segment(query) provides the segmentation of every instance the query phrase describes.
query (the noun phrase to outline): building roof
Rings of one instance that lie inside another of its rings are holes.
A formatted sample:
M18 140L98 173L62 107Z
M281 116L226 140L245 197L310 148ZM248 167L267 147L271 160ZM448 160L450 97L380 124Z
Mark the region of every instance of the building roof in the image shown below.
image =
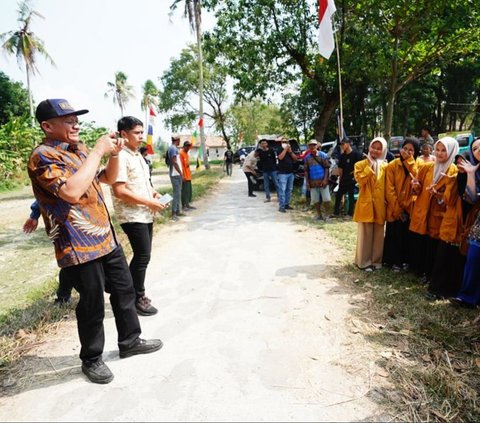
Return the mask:
M228 146L223 138L224 137L219 136L209 135L205 135L205 141L207 148L220 148ZM200 137L198 136L194 143L192 134L180 134L180 146L182 146L184 142L188 140L193 143L193 148L200 146Z

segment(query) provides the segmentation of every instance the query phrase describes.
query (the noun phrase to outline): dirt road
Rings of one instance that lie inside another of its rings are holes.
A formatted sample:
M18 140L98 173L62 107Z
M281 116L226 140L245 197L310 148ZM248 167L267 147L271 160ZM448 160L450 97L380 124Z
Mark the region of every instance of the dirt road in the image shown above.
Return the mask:
M147 293L160 311L155 317L140 317L145 338L158 337L164 341L164 348L157 353L119 360L113 317L109 309L106 318L106 342L104 359L115 375L113 382L103 386L89 383L80 371L79 350L75 322L65 322L57 333L24 360L26 377L11 382L11 390L0 401L0 421L328 421L378 420L382 410L367 397L377 380L368 345L361 336L352 334L346 323L349 313L349 292L333 276L339 254L322 232L295 225L288 215L278 213L275 202L265 204L259 192L257 198L247 198L244 174L235 168L233 178L224 178L215 192L197 204L198 209L180 221L166 226L155 238L152 259L147 276Z

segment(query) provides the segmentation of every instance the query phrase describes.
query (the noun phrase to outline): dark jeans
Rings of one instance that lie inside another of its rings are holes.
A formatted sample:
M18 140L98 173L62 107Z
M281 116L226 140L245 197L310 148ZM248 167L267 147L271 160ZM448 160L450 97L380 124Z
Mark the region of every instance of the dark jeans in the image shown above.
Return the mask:
M120 225L126 234L132 247L133 255L129 266L137 299L145 295L145 281L146 271L150 260L151 254L153 231L153 223L125 223Z
M251 172L244 172L246 176L248 183L248 195L252 195L253 193L254 184L251 180L251 177L254 177L254 174Z
M80 357L82 361L96 361L102 357L105 339L103 322L105 314L104 303L104 291L110 294L110 301L115 319L118 336L118 343L119 349L126 349L133 345L139 337L141 330L135 306L135 294L131 277L122 247L120 246L109 254L89 262L65 268L65 275L69 280L74 281L74 286L80 297L76 310L77 324L81 346Z
M347 213L349 216L353 216L354 208L354 190L355 186L354 184L344 185L340 185L335 197L334 215L340 215L340 207L341 201L344 195L348 193L348 209Z
M232 171L233 163L231 162L227 162L225 163L226 171L227 175L230 176L232 175Z
M182 181L182 177L180 176L170 176L170 178L173 190L172 212L172 214L179 213L181 208L181 197Z
M58 299L68 301L71 297L71 295L74 284L73 281L68 278L65 272L65 268L61 268L59 272L59 285L56 293Z
M192 185L191 181L183 181L182 184L181 192L181 196L182 206L185 207L189 206L192 201Z

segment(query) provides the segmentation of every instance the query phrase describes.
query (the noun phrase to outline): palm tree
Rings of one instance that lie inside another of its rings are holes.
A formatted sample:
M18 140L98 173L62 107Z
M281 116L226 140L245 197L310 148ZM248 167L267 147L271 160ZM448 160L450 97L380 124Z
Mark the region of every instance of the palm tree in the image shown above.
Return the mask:
M172 13L176 9L181 2L184 1L185 7L183 16L188 17L192 31L196 31L198 54L199 76L199 111L200 133L200 137L203 156L203 161L206 169L210 169L205 143L205 139L203 119L204 115L203 108L203 60L202 43L201 20L201 0L174 0L170 7Z
M118 105L121 111L121 116L123 117L126 104L131 99L135 97L133 87L126 82L128 78L126 74L120 71L115 73L115 82L107 82L108 87L109 87L108 91L104 95L106 99L111 94L113 98L113 103Z
M150 107L156 107L158 103L158 97L159 92L153 81L147 80L144 84L142 88L143 94L141 102L141 109L145 111L146 115L145 123L147 122L148 114Z
M40 13L32 9L30 4L30 0L25 0L19 3L18 16L17 21L21 24L18 29L0 34L0 41L4 42L1 48L7 53L16 55L19 66L22 67L22 61L25 65L27 80L27 87L29 99L31 123L33 127L35 122L34 118L33 101L30 83L30 76L35 74L38 70L36 64L36 58L39 53L45 58L54 66L56 65L45 49L42 40L38 38L31 30L30 26L32 21L35 16L45 19Z

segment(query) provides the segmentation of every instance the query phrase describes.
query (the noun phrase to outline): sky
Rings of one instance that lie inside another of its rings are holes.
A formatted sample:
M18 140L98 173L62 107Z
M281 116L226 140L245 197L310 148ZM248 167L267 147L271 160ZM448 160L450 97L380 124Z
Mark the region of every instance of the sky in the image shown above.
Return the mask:
M39 56L37 64L39 72L32 78L31 83L35 105L45 98L65 98L77 109L87 108L91 113L82 116L82 120L94 121L98 125L114 130L121 111L113 102L111 97L105 98L104 94L108 91L107 82L113 82L115 72L122 71L127 75L129 84L133 86L136 97L127 104L125 114L135 116L144 121L145 113L140 107L143 83L149 78L159 87L159 77L169 68L170 60L178 56L188 43L195 43L195 35L191 32L188 19L183 17L183 4L169 17L171 0L32 0L31 5L46 18L35 18L31 27L36 36L42 40L47 51L55 62L56 68ZM18 28L17 13L19 0L0 0L0 34ZM16 57L0 53L0 69L13 80L23 82L26 88L26 75L23 68L19 68ZM164 126L160 115L155 119L154 140L160 135L164 141L172 134ZM214 18L203 12L202 24L206 31L214 26Z

